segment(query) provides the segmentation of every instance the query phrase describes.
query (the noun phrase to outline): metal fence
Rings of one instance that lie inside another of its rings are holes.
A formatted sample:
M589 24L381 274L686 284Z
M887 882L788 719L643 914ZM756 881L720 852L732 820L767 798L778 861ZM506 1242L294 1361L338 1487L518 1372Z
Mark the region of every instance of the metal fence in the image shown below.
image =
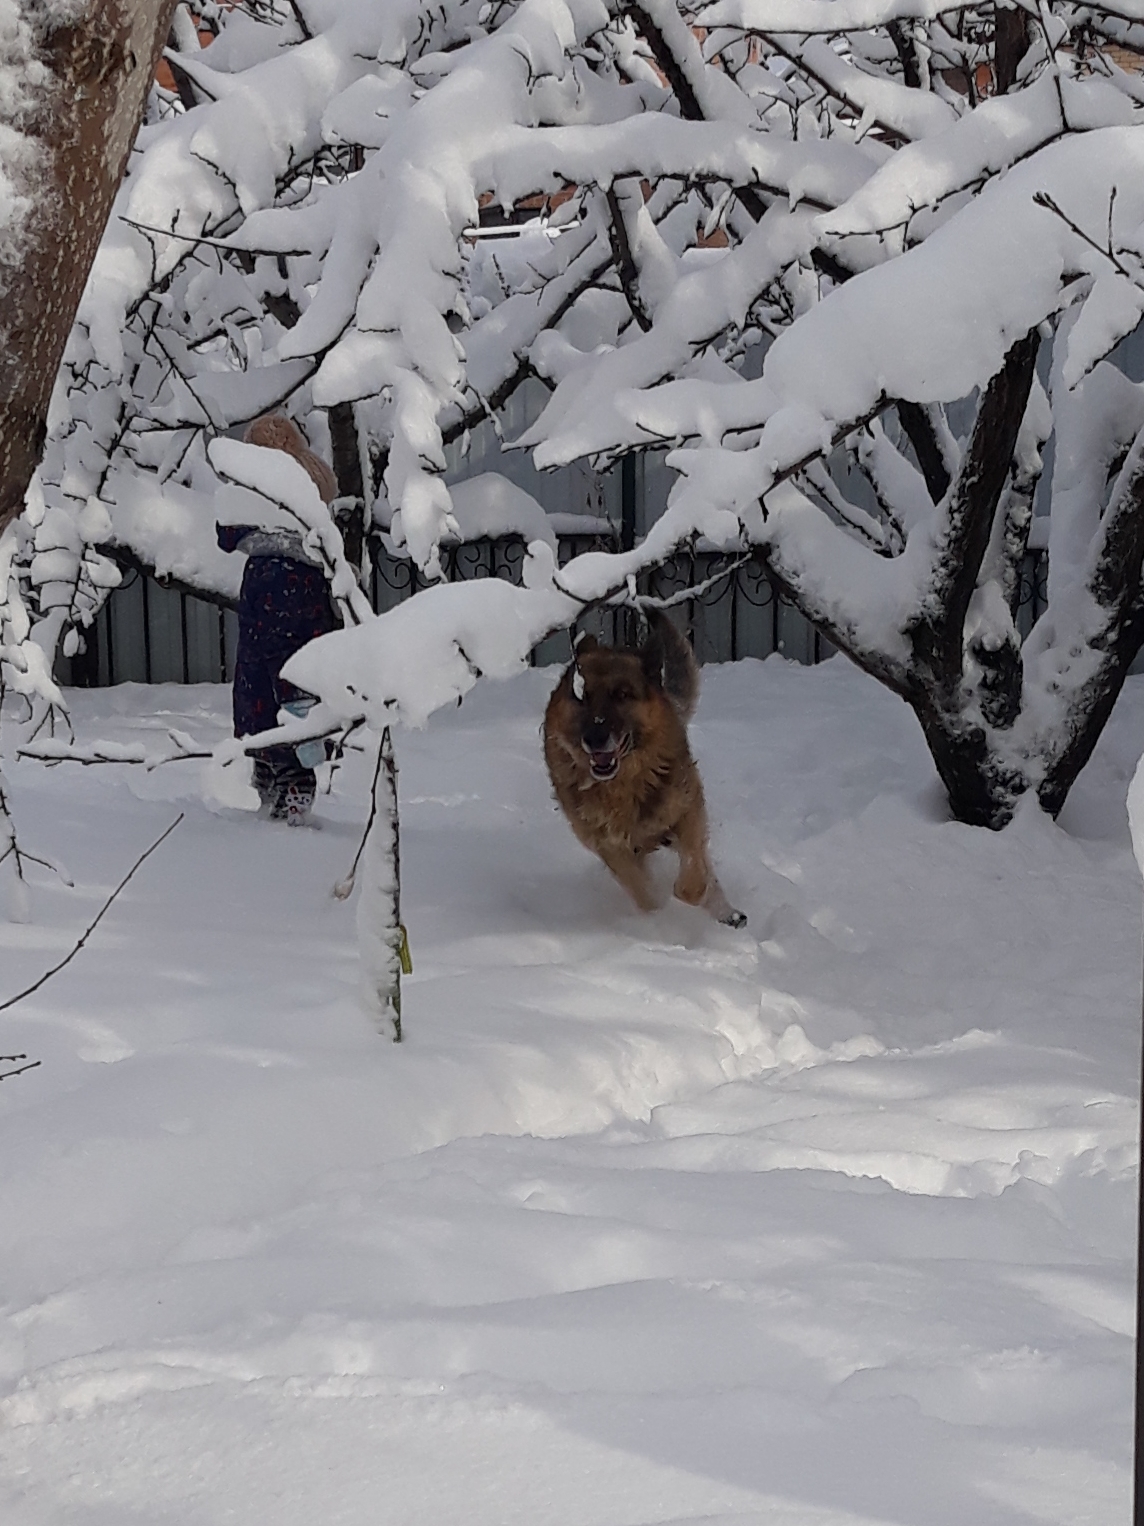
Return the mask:
M232 609L169 587L132 569L107 602L86 638L86 651L59 664L61 681L89 688L125 682L228 682L233 676L238 620ZM765 657L777 652L802 663L818 663L835 649L772 584L757 554L677 607L676 612L689 631L701 663ZM495 576L519 585L527 547L520 536L470 541L442 547L442 566L450 582ZM666 598L703 584L728 567L731 558L720 552L688 548L640 579L641 591ZM383 541L372 543L371 603L381 613L429 586L410 558L397 555ZM1047 557L1038 550L1027 555L1023 570L1017 628L1025 636L1045 605ZM586 532L558 536L560 566L588 550L618 550L619 532L595 527ZM586 616L583 626L608 643L630 637L623 611L601 610ZM540 665L568 660L570 648L566 632L542 641L531 656Z
M127 569L119 586L108 598L92 627L84 634L84 650L74 657L57 659L57 676L63 683L83 687L101 687L126 682L150 683L167 682L189 683L229 681L233 676L238 627L235 610L171 587L134 569Z

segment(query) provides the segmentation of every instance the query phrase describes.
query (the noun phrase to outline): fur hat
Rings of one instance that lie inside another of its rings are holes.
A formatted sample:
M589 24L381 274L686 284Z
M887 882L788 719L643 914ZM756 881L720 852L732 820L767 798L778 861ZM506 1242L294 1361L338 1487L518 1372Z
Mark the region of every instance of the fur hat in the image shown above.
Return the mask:
M333 471L324 461L309 449L304 438L296 424L283 414L268 414L255 419L247 428L244 438L247 443L281 450L292 456L307 472L325 503L329 504L338 494L338 487Z

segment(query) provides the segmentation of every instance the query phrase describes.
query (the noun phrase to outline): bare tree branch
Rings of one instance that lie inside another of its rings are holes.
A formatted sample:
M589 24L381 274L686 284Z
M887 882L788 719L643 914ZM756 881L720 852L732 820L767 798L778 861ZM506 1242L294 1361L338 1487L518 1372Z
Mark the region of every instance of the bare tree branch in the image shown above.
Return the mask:
M136 860L103 904L96 916L65 956L30 985L6 1000L0 1003L0 1011L7 1010L38 990L50 979L64 968L79 952L120 893L147 858L153 853L184 819L185 813L181 812L175 819Z

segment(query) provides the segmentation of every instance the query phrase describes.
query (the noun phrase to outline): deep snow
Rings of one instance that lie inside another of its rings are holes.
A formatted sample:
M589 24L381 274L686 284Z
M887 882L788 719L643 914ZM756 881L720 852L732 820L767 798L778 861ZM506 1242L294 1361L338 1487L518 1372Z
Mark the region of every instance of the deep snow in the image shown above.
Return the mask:
M536 734L551 671L480 687L420 733L399 735L407 919L417 973L405 985L405 1046L373 1033L357 1004L353 909L330 898L357 845L370 761L357 756L319 807L323 830L296 832L200 801L197 766L9 767L24 845L63 858L80 888L42 881L29 925L0 924L2 1000L61 954L138 852L183 808L188 819L132 882L74 963L0 1022L0 1048L44 1063L0 1087L2 1270L0 1341L0 1518L9 1526L426 1526L625 1526L767 1522L769 1526L1018 1526L1128 1522L1142 886L1129 850L1124 791L1144 741L1144 679L1134 679L1058 827L1027 809L999 836L947 821L916 724L901 703L839 659L812 670L774 660L706 670L696 735L723 884L752 921L736 934L677 904L645 919L575 841L550 801ZM127 687L73 695L80 737L161 743L171 724L212 744L226 732L226 690Z

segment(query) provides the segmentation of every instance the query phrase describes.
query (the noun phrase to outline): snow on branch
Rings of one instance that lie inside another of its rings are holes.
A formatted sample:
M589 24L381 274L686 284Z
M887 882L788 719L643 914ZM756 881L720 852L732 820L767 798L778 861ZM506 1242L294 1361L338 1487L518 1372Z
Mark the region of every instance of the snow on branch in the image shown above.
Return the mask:
M359 585L356 572L347 559L341 535L314 482L301 464L282 450L221 438L212 442L209 453L211 463L223 479L246 491L240 503L228 503L228 511L238 523L251 523L263 529L289 528L302 532L302 550L325 569L331 595L346 624L358 624L373 617L371 609Z
M852 111L858 122L857 134L860 138L875 127L909 141L928 137L951 128L958 120L957 113L949 103L935 94L918 90L879 75L872 75L842 59L829 44L814 37L790 36L774 29L759 34L775 53L790 60L806 78L821 86Z
M1111 186L1119 183L1126 225L1138 227L1144 208L1138 185L1144 142L1134 128L1088 133L1051 146L974 199L914 251L865 271L810 309L770 346L761 379L718 384L699 380L670 382L641 392L622 388L596 401L597 434L564 437L558 417L550 430L535 426L528 442L545 437L536 454L543 463L574 458L583 448L622 450L638 429L646 439L707 441L708 445L678 452L673 462L686 478L681 496L725 501L733 509L766 493L770 484L818 442L820 449L838 427L862 420L883 397L949 403L969 395L995 374L1011 341L1050 316L1065 302L1069 280L1099 272L1100 256L1033 199L1045 188L1069 186L1077 198L1077 218L1097 222L1105 216ZM734 451L735 438L755 430L760 438L748 451ZM611 408L616 415L606 435L603 416ZM727 490L718 480L725 467Z
M945 782L971 819L1000 821L1022 783L1046 776L1029 696L1050 686L1048 650L1085 627L1111 642L1094 580L1101 518L1132 519L1136 495L1115 485L1140 428L1139 394L1112 379L1144 309L1144 84L1106 38L1144 49L1139 0L1084 7L1047 0L1019 8L914 0L528 0L490 5L481 0L323 3L221 11L216 41L177 50L179 92L156 92L64 360L37 502L31 504L14 564L42 654L79 639L116 576L101 547L227 598L238 570L212 547L218 503L297 528L343 603L347 625L296 656L291 679L321 695L329 725L416 723L485 674L515 672L533 644L697 538L735 558L749 552L832 640L919 706ZM225 436L268 407L283 408L356 482L343 486L431 578L460 526L450 489L473 433L527 451L539 468L606 467L630 452L658 450L677 477L666 510L634 549L555 564L551 539L532 525L525 587L435 588L377 620L366 607L336 531L309 486ZM1011 611L1034 515L1051 506L1052 613L1021 656ZM931 615L947 681L944 699L921 676L918 635ZM1043 378L1023 390L1004 382L1015 346L1039 344ZM958 793L986 755L993 782ZM1054 481L1042 480L1042 449L1054 440Z
M287 681L321 697L323 712L343 723L363 718L379 734L394 721L413 727L423 726L434 711L462 696L482 677L507 677L524 669L533 646L551 631L571 624L584 606L578 599L551 586L521 589L493 578L430 588L383 615L354 628L331 632L314 640L287 661L282 671ZM261 746L280 739L277 733L259 738ZM550 569L552 554L542 545Z
M862 31L904 20L927 20L974 9L975 5L967 0L880 0L714 0L713 4L699 6L696 18L707 27L736 26L753 32L762 29L806 35Z

